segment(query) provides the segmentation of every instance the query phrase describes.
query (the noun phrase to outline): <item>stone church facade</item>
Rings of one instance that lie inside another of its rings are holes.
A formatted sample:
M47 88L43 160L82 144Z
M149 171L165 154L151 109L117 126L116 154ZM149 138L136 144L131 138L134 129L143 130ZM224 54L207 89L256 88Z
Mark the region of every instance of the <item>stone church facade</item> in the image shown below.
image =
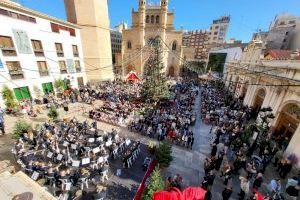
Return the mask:
M178 31L174 29L174 12L168 11L168 0L161 0L160 5L151 5L146 3L146 0L139 0L139 6L138 11L132 10L132 25L130 29L123 30L122 37L122 69L124 78L130 71L135 71L139 77L142 77L144 72L144 65L151 54L153 49L150 47L156 42L154 41L160 38L162 46L162 57L165 69L163 70L167 75L175 77L180 75L180 67L182 63L182 40L183 32L182 30Z

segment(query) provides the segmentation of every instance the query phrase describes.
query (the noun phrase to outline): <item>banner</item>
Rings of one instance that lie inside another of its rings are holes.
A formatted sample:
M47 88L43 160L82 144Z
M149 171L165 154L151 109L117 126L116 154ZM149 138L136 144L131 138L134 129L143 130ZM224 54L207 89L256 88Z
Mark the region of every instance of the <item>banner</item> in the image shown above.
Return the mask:
M66 59L67 65L68 73L75 73L75 71L73 59Z
M16 42L18 50L19 53L24 54L32 54L31 43L26 32L26 31L15 29L11 30L13 31L14 38Z

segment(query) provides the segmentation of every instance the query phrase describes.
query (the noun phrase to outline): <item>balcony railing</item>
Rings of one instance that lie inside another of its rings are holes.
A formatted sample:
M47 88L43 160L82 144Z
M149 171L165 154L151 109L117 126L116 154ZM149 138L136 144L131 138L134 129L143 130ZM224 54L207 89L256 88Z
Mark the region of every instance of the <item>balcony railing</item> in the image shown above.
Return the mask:
M64 52L62 51L57 51L57 56L60 57L64 57Z
M24 77L23 71L21 70L17 70L15 71L9 71L10 76L12 80L21 79L25 78Z
M35 56L40 57L44 57L44 52L41 48L40 50L38 49L34 49L34 52Z
M61 69L60 72L62 74L67 74L67 72L68 74L67 69Z
M11 47L2 47L1 50L2 48L2 52L3 56L17 56L17 54L15 48L13 47L9 48Z
M42 76L48 76L49 74L49 72L47 71L39 71L41 77Z

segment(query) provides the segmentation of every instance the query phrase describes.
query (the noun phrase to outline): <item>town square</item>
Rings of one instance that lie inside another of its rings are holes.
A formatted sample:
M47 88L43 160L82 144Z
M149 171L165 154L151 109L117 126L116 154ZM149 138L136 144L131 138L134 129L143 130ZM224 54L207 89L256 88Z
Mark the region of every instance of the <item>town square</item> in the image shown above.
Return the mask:
M275 2L272 9L267 5L269 1L259 4L259 0L242 4L236 0L226 3L220 0L183 2L179 0L42 0L0 0L0 200L204 200L299 200L300 182L300 13L300 2L289 0L285 2Z

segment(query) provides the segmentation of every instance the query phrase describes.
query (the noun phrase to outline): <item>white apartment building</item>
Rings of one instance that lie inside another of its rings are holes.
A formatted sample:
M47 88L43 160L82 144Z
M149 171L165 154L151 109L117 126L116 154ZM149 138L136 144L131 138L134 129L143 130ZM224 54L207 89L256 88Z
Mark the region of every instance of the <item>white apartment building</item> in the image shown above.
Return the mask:
M74 24L51 17L41 13L28 9L16 3L5 0L0 0L0 22L1 26L0 31L0 91L5 84L12 89L18 101L32 97L37 97L33 88L38 87L44 93L54 90L54 81L60 79L65 80L69 80L72 87L77 87L82 84L86 84L86 79L80 33L80 29ZM0 97L0 105L3 105L2 97Z

